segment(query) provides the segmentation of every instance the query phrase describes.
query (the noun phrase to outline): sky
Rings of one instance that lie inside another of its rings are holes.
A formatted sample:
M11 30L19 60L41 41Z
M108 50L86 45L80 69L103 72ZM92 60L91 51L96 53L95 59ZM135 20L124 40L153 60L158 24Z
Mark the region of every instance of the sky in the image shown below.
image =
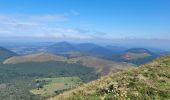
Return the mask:
M78 41L87 40L95 40L97 41L104 40L102 41L109 40L109 41L118 39L123 40L134 40L138 39L143 40L158 40L162 42L161 40L165 41L170 41L170 0L0 0L0 40L10 40L14 39L21 40L70 40Z

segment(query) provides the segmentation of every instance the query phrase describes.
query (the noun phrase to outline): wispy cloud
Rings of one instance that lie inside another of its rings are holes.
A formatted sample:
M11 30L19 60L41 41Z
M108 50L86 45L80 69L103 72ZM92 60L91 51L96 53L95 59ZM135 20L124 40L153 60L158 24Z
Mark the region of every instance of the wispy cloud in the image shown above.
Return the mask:
M0 15L0 21L7 20L9 19L9 17L4 15Z
M24 37L45 38L61 38L80 39L90 39L97 38L106 37L107 34L103 32L99 32L91 31L87 29L75 28L68 28L51 25L50 22L51 22L55 23L60 22L64 23L68 21L70 16L78 16L79 14L79 13L74 11L70 11L70 12L62 14L57 14L53 15L49 14L45 15L33 15L29 16L23 15L19 16L5 15L0 15L0 38L5 37Z
M58 14L52 15L49 14L45 15L33 15L29 16L23 15L18 16L4 15L0 15L0 37L23 37L28 38L26 37L40 38L44 38L51 39L51 38L55 39L59 38L68 39L68 38L73 39L88 39L99 38L103 37L104 39L104 34L106 37L106 33L102 32L100 32L90 31L89 29L75 28L70 28L60 27L53 25L50 24L50 22L56 23L59 22L63 22L63 23L68 21L70 16L78 16L79 14L78 12L74 11L70 11L70 12L62 14Z
M31 17L30 16L31 20L37 21L41 21L46 22L53 21L57 22L55 21L66 21L67 19L67 17L63 15L40 15L42 16L38 15L40 16L32 16Z

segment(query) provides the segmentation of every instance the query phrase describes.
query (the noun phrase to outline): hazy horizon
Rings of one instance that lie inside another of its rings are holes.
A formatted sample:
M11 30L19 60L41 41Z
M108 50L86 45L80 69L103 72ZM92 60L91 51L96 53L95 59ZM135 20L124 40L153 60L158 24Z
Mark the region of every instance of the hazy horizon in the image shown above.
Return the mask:
M161 1L159 0L143 0L139 1L133 0L118 0L120 1L112 0L91 0L81 1L74 0L70 1L64 0L61 1L57 0L48 0L48 2L44 0L31 0L27 1L17 0L9 1L11 0L0 0L0 43L7 42L55 42L59 41L78 42L93 42L93 43L126 45L143 46L148 46L160 48L167 50L170 49L169 45L170 39L170 16L169 12L170 8L170 1L166 0Z

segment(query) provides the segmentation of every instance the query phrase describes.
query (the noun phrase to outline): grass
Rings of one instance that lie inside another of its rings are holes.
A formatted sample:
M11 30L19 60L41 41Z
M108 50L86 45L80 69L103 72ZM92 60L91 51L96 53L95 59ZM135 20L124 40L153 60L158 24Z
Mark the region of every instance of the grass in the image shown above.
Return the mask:
M37 79L35 83L36 83L35 86L36 84L36 88L31 90L30 92L37 95L38 94L44 97L50 97L60 93L60 92L64 92L62 91L67 90L74 87L74 86L78 85L82 83L81 79L78 77L60 77L58 78L43 78Z
M103 77L102 78L84 85L80 86L75 89L68 91L65 92L55 97L49 99L52 100L170 100L170 56L165 56L145 65L143 65L139 68L135 68L127 70L122 72L118 72L118 73Z

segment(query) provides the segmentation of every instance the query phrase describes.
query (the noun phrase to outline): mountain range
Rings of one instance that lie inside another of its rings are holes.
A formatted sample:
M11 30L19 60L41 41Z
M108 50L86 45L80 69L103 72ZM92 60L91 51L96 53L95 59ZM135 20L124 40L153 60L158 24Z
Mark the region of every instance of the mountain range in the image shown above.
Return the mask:
M165 56L154 60L154 59L163 55L159 53L145 48L131 48L112 46L103 46L91 43L87 43L73 44L65 42L56 43L47 45L35 46L18 46L9 50L5 48L1 47L0 50L0 58L1 56L0 65L0 99L4 100L8 100L11 98L15 98L18 100L22 99L27 100L44 100L48 99L57 100L107 100L115 99L119 100L130 99L145 99L169 99L169 78L168 74L169 68L170 56Z
M51 54L66 56L67 55L68 57L68 53L72 52L71 56L75 56L78 55L74 53L80 53L80 55L86 55L93 56L105 59L114 61L123 62L133 63L138 65L146 63L150 61L155 58L165 54L167 54L167 52L162 51L164 50L153 49L153 47L151 52L149 49L143 48L130 48L118 46L114 46L108 45L103 46L92 43L81 43L77 44L65 42L58 42L56 43L49 43L49 45L46 45L48 44L37 46L39 45L35 45L31 46L29 43L29 46L24 45L24 47L20 46L17 46L16 49L13 45L11 48L7 48L10 50L20 55L26 55L38 53L43 52Z
M88 43L72 44L65 42L60 42L53 45L48 48L47 52L55 54L63 54L69 52L79 52L83 54L90 55L103 58L105 59L109 59L109 60L125 62L133 63L138 65L146 63L159 56L163 54L158 53L154 53L147 49L143 48L131 48L129 49L125 47L109 46L101 46L96 44L90 43Z

